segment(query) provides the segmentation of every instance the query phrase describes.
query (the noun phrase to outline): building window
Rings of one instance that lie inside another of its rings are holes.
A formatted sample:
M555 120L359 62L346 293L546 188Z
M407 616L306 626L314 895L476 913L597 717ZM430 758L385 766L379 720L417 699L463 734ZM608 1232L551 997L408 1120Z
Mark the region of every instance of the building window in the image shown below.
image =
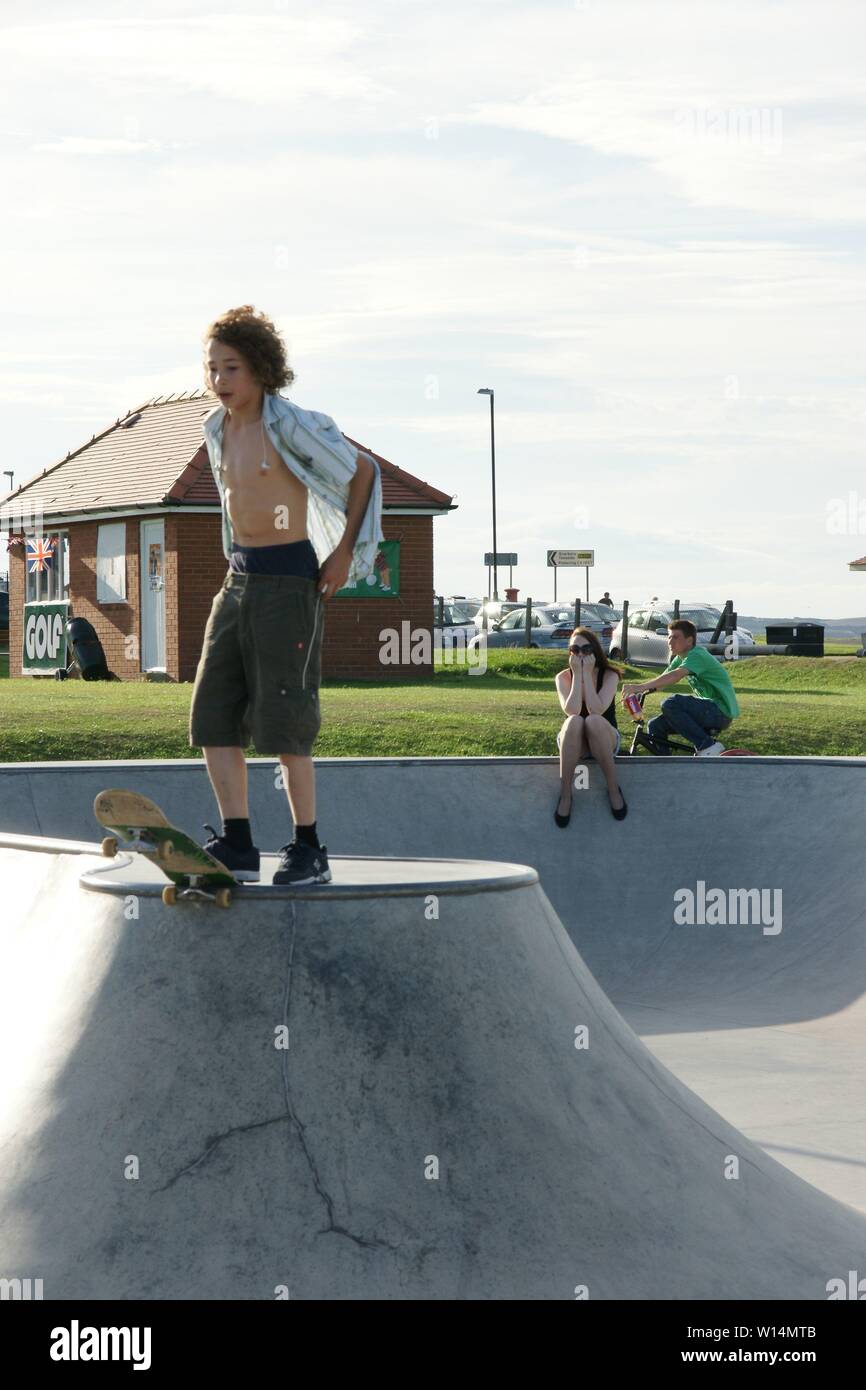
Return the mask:
M27 535L25 541L25 603L65 601L69 599L69 539L67 531L55 531L37 535Z
M126 522L103 524L98 527L96 566L96 602L101 603L126 602Z

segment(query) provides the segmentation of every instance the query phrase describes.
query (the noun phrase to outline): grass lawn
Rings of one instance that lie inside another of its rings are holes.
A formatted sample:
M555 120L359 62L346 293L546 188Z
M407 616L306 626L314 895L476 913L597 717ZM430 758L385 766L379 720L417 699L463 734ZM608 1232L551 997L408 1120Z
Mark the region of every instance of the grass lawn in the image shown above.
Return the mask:
M555 756L555 738L562 719L553 685L554 674L564 666L563 653L519 649L489 652L487 673L476 677L463 668L440 666L431 679L398 683L328 682L321 687L322 731L316 744L316 756ZM187 719L192 686L163 683L101 683L22 679L5 681L0 689L0 761L200 757L187 743ZM866 755L866 660L831 661L794 657L745 658L729 667L742 713L722 741L774 755ZM630 740L633 723L618 705L617 716L624 741ZM628 666L626 679L643 680L658 672ZM647 713L658 712L662 694L647 697Z

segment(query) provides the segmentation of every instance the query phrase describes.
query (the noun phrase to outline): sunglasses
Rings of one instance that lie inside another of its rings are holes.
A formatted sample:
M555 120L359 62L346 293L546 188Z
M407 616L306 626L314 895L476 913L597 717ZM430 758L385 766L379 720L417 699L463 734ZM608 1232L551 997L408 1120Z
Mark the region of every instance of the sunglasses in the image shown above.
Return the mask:
M593 653L593 648L588 644L582 644L578 645L569 646L569 651L576 654Z

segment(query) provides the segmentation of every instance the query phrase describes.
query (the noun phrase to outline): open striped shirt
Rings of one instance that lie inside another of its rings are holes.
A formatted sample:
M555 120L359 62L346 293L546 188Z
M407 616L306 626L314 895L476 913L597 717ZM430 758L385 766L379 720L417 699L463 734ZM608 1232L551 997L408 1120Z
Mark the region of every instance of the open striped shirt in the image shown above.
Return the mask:
M332 418L325 414L300 408L283 396L265 390L263 394L262 413L264 428L274 448L290 470L309 489L308 524L310 539L321 565L341 541L345 529L349 484L357 469L358 450L347 441ZM382 497L380 468L376 459L365 453L374 466L374 481L354 546L346 586L353 587L372 572L379 544L384 538L381 527ZM202 426L210 462L222 505L222 540L226 559L231 557L232 534L221 473L222 425L228 410L221 404L204 418Z

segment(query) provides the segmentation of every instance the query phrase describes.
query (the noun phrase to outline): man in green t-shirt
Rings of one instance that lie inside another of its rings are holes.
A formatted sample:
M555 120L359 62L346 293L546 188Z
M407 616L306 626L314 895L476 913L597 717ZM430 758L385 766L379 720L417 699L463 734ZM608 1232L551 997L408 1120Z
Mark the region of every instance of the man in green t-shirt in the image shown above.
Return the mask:
M714 756L724 752L724 745L711 737L708 731L726 728L740 714L731 680L725 667L704 648L697 645L697 629L691 621L679 618L669 625L667 638L672 659L662 674L642 684L624 684L623 696L632 693L643 694L672 685L685 677L694 694L671 694L662 703L662 712L647 722L647 734L658 740L666 740L671 733L677 733L693 744L697 756Z

